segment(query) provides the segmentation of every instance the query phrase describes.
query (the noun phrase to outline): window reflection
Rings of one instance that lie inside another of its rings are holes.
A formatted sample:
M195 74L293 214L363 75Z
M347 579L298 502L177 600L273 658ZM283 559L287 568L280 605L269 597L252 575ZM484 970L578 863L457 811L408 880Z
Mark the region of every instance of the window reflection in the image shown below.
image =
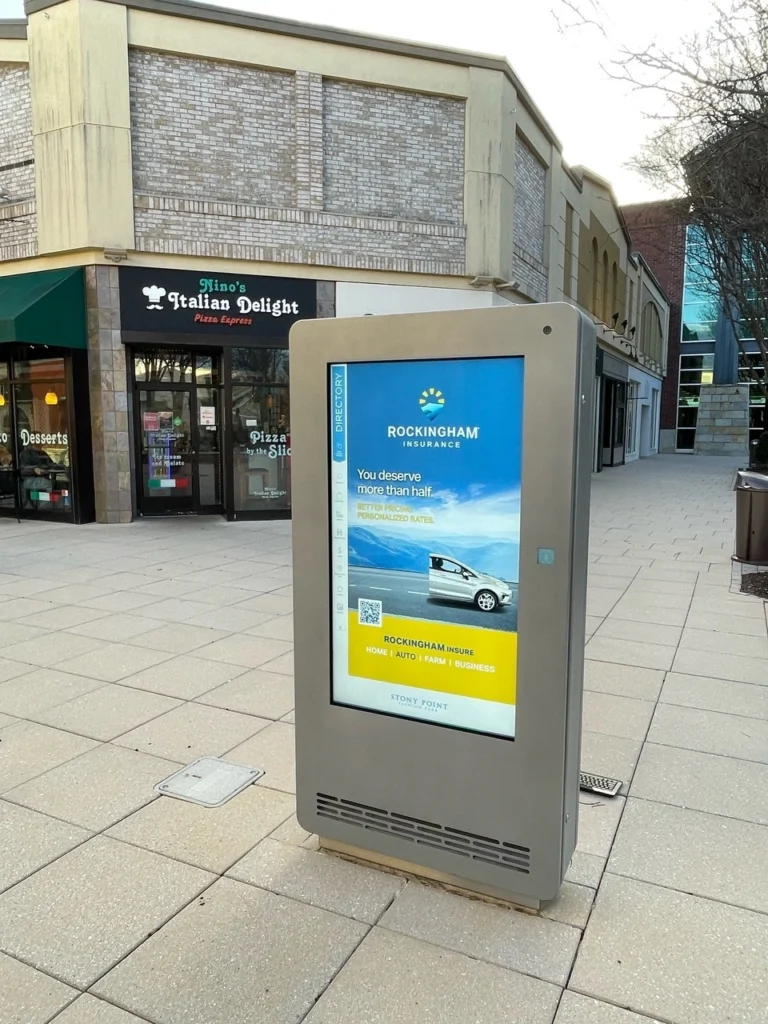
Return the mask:
M64 383L35 381L13 385L16 416L16 435L22 508L50 511L69 511L71 507L71 490L67 398Z
M235 511L255 511L291 508L289 397L287 387L249 386L235 385L232 390L235 504Z

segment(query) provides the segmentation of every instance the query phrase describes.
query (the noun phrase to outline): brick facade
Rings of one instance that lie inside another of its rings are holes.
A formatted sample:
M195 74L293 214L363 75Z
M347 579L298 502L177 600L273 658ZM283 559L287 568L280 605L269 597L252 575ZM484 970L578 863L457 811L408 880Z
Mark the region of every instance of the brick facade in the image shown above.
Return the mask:
M517 136L515 151L515 193L513 273L523 292L538 301L547 301L547 273L545 243L546 200L547 188L547 171L525 141Z
M37 252L37 231L35 205L35 180L29 67L16 64L0 64L0 261L34 256Z
M324 169L325 209L332 212L447 224L461 224L463 219L464 103L459 101L343 82L325 82L323 88Z
M662 434L662 451L674 451L677 420L677 404L686 228L687 220L685 204L678 201L661 201L649 203L629 205L622 208L632 240L634 248L642 254L662 287L670 303L667 366L667 374L662 387L660 425L662 432L667 431L667 435Z
M317 74L269 72L190 58L131 51L130 58L136 248L150 252L425 273L461 275L465 272L465 228L463 222L464 104L453 100L372 87L324 81Z

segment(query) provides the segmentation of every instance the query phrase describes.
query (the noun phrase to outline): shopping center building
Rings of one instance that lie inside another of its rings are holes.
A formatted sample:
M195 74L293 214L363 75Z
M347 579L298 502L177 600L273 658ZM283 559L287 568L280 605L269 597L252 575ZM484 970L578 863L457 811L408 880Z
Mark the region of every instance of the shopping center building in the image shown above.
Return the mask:
M231 519L291 514L288 330L299 319L487 306L563 299L578 305L598 323L595 470L658 451L659 392L666 359L668 300L632 242L608 183L586 169L566 167L556 136L506 61L172 0L28 0L25 22L0 22L0 514L107 522L178 513L219 513Z

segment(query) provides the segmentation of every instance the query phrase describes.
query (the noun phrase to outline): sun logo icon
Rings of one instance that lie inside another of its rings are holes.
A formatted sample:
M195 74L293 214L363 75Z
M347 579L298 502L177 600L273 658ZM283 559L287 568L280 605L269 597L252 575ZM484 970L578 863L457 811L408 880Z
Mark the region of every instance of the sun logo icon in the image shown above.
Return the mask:
M445 404L445 398L440 390L431 388L422 392L419 402L422 411L427 418L432 422L440 414Z

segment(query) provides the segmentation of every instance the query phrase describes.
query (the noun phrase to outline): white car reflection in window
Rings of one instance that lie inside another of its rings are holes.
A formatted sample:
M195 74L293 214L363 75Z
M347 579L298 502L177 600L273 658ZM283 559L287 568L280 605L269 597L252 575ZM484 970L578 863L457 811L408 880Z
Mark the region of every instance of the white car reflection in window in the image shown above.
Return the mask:
M429 596L442 599L475 604L483 612L493 612L498 608L509 603L511 596L511 587L503 581L479 572L449 556L430 553L429 580Z

